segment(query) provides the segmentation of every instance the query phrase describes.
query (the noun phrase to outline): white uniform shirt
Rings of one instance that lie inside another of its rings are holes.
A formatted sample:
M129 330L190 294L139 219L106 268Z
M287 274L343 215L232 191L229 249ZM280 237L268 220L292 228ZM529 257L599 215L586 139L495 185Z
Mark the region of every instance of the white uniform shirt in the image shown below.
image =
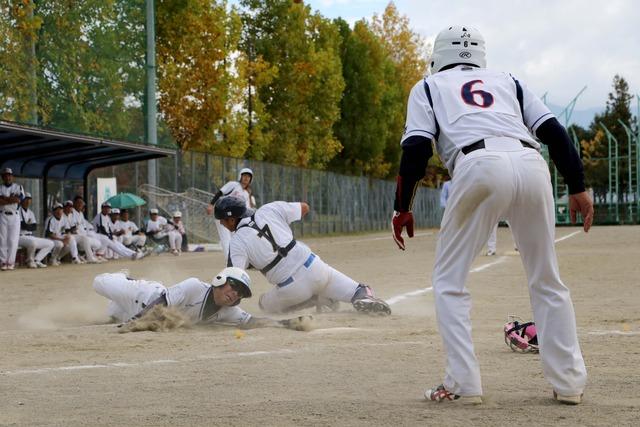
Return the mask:
M55 216L51 215L46 219L44 227L44 236L47 237L51 234L58 238L62 238L65 233L65 230L70 227L65 217L64 213L59 220Z
M240 227L250 222L251 218L244 218L239 222L237 230L232 235L229 248L231 264L244 269L251 265L260 270L267 266L277 255L273 250L271 243L264 237L258 237L257 231L250 227ZM302 209L300 203L291 203L278 201L264 205L255 211L254 217L256 223L261 229L267 223L277 245L284 249L292 240L293 234L289 224L302 218ZM282 258L278 264L265 274L267 279L271 284L278 284L288 279L297 269L301 267L311 254L311 249L299 240L286 257Z
M128 221L118 220L115 224L115 228L113 228L117 231L124 231L124 236L131 236L139 231L139 229L135 223L133 221L129 220Z
M70 214L67 215L68 220L71 225L76 227L76 234L82 235L86 235L89 229L87 226L87 222L82 213L73 208Z
M213 286L196 278L189 278L171 287L167 288L165 296L169 306L179 306L182 312L186 314L193 323L201 322L208 323L221 323L242 324L250 321L251 315L237 306L221 306L205 307L205 302L213 290ZM205 308L210 309L209 313Z
M21 202L25 197L23 187L15 182L7 186L3 183L0 183L0 196L8 197L15 196L19 197ZM17 213L18 207L18 203L9 203L11 204L0 205L0 210L6 211L8 212Z
M453 69L442 71L428 77L414 86L409 96L405 129L402 141L414 135L435 139L437 134L436 117L440 132L436 144L436 150L449 171L453 171L455 159L461 148L490 137L510 137L525 141L535 148L540 148L532 134L543 122L554 116L538 97L520 82L523 94L523 115L520 110L514 78L509 74L481 68L459 66ZM429 87L433 104L433 109L429 102L425 86L425 81Z
M20 221L29 224L38 224L34 213L31 209L24 210L21 206L19 209ZM29 236L33 235L33 231L25 230L21 228L20 235L25 236Z
M173 221L172 220L170 224L168 221L166 229L167 231L171 231L175 230L181 233L181 234L185 234L186 233L183 222L181 221L177 223Z
M158 216L157 220L153 222L150 218L147 222L146 229L147 232L159 231L162 231L166 229L167 222L166 218L162 217L163 216Z
M93 219L92 224L96 232L102 234L106 234L101 230L101 226L109 234L113 232L113 228L114 226L112 221L109 215L103 215L102 213L98 213Z
M244 200L247 208L251 208L251 197L248 191L243 188L239 181L229 181L220 188L220 190L224 196L232 196L240 198Z

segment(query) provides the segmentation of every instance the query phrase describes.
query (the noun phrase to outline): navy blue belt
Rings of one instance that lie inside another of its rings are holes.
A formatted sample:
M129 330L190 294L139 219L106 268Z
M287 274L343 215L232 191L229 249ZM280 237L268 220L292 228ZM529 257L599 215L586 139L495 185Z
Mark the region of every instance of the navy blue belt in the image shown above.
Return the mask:
M310 266L314 261L316 257L315 253L311 253L303 264L305 268L309 268ZM291 276L285 280L284 281L277 284L276 286L280 288L288 285L292 283L293 283L294 280L292 276Z
M484 149L485 147L485 143L484 139L469 145L462 148L461 151L466 155L470 153L479 149ZM523 147L528 148L534 149L535 148L528 143L524 141L520 141Z

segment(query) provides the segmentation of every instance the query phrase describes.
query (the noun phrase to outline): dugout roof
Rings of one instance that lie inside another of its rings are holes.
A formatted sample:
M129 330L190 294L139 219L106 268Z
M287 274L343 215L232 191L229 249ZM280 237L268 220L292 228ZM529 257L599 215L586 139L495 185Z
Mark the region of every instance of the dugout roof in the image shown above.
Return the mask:
M42 179L85 180L91 171L99 168L175 155L175 150L140 144L111 140L32 127L0 121L0 168L11 167L16 177L38 178Z

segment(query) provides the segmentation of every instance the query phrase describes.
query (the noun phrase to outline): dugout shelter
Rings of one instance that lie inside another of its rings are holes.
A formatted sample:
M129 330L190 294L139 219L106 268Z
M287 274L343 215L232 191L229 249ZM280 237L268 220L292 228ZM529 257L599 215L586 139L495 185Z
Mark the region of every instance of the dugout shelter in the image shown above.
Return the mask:
M175 150L142 144L112 140L45 129L0 121L0 169L7 167L11 168L16 178L32 178L42 180L41 204L46 217L48 196L47 191L49 180L74 180L83 182L84 198L88 201L88 176L94 169L171 156L175 156Z

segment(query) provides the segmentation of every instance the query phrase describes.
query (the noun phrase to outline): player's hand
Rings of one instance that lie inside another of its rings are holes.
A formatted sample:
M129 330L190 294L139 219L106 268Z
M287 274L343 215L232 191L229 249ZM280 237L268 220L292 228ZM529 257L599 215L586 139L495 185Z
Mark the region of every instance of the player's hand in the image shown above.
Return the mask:
M214 209L213 205L209 204L206 209L207 215L211 215L212 214Z
M592 199L586 191L570 195L569 196L569 210L571 223L575 225L577 218L577 212L579 212L583 219L583 227L585 232L588 232L591 227L593 220L594 212Z
M400 212L394 211L392 219L392 232L394 240L398 246L400 250L405 250L405 245L404 240L402 237L402 231L405 226L406 228L408 237L411 238L414 236L414 221L413 217L412 212Z

